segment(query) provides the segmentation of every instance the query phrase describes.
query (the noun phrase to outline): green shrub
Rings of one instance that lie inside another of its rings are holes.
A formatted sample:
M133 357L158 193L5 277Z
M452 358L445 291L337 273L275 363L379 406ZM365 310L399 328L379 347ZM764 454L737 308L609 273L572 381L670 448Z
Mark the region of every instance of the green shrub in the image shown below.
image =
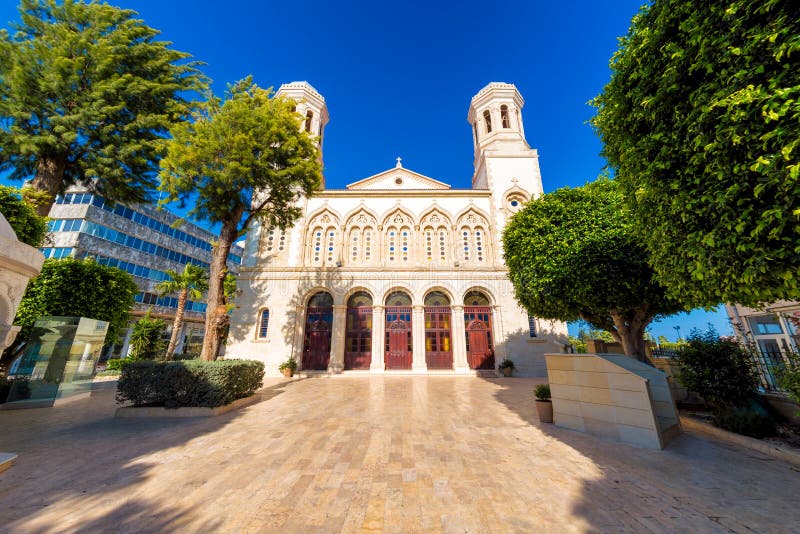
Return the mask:
M751 407L743 407L741 408L729 408L715 413L714 418L714 424L719 427L736 433L756 438L761 438L773 435L777 432L773 419L765 412L756 410Z
M677 351L677 360L681 369L678 375L679 382L689 390L699 395L716 410L745 406L753 396L758 385L758 379L751 355L735 341L720 339L713 328L703 332L693 331L688 338L688 343Z
M785 368L780 372L779 379L779 384L796 403L800 403L800 355L796 354L789 354L788 359L789 361Z
M264 366L262 362L247 360L229 360L205 361L196 360L159 362L142 360L126 364L123 368L117 387L117 402L131 401L135 406L152 405L174 408L183 406L210 407L224 406L237 399L249 396L262 385Z
M539 384L535 386L534 390L534 394L537 400L551 400L551 392L549 384L545 383L546 384Z
M280 364L278 368L282 373L285 369L289 369L293 372L297 371L298 364L294 358L290 358Z
M200 353L184 353L182 354L173 354L172 360L177 361L198 360L200 357Z
M107 360L106 365L106 371L121 371L123 363L128 363L134 360L130 358L121 358L123 359L116 358L112 358Z
M135 323L133 329L130 340L131 351L130 356L133 360L146 359L151 360L164 355L167 345L161 338L166 328L166 324L163 320L150 317L149 311L144 317Z
M515 369L515 365L513 361L509 359L505 359L499 364L498 369L504 369L509 368L513 370Z

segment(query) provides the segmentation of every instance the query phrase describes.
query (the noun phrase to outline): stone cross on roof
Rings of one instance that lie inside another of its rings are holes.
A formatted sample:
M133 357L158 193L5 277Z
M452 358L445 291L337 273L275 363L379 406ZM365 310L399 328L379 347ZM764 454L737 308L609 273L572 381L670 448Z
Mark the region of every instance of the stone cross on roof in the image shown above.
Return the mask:
M396 159L396 168L402 168L402 162L401 164L402 158L398 156Z

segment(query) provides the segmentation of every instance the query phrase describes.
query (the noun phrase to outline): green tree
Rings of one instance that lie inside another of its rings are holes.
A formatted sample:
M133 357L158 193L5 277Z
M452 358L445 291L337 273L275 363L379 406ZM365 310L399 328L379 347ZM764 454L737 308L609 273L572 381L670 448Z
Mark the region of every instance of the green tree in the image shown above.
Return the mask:
M532 201L511 219L503 234L503 245L510 278L518 301L530 314L549 319L568 321L582 319L594 327L609 332L615 341L620 342L626 354L647 362L643 335L647 326L657 317L674 313L682 309L680 304L666 297L663 289L654 279L654 274L647 261L648 255L636 237L617 184L605 178L578 188L563 188Z
M162 340L162 336L166 328L165 322L158 318L152 318L149 310L143 317L134 324L130 339L130 358L135 360L144 359L155 359L161 355L165 345Z
M159 32L135 17L137 13L95 1L65 0L22 0L20 4L21 22L13 26L14 34L0 30L0 119L0 170L11 170L11 178L25 179L33 175L32 188L47 193L47 200L38 204L38 214L47 215L56 195L72 184L81 183L111 201L144 201L156 186L157 162L163 151L163 141L170 126L188 115L191 105L183 96L186 91L203 90L205 82L193 63L185 61L190 55L169 49L169 43L155 40Z
M301 214L297 201L318 189L321 182L321 166L315 140L300 128L300 116L293 111L294 102L271 96L271 91L258 88L249 77L229 87L225 101L212 97L194 117L193 121L180 124L173 128L167 155L162 161L162 191L167 193L162 202L184 200L192 194L191 217L220 225L219 235L212 252L204 341L201 358L207 360L214 359L229 322L224 286L227 273L226 259L234 241L246 232L254 220L259 219L269 226L285 228Z
M711 306L723 301L749 304L800 297L800 57L800 19L796 2L739 0L656 0L641 9L611 60L612 78L594 102L598 112L592 121L604 144L603 152L625 192L642 239L650 253L650 261L668 292L696 306Z
M0 212L4 215L20 241L34 247L42 246L48 234L47 219L37 214L34 208L22 199L22 191L14 187L0 186Z
M9 357L13 355L18 347L27 340L34 322L41 316L80 316L110 322L106 342L114 342L126 330L130 311L134 304L134 296L139 291L132 277L127 273L119 269L101 265L91 260L79 260L71 258L45 260L40 274L31 280L21 301L14 323L22 327L13 346L3 355Z
M169 278L161 282L154 287L163 296L174 293L178 293L178 305L168 346L166 352L165 359L171 360L175 351L179 333L182 327L186 304L189 299L199 300L208 289L208 276L206 271L201 267L191 264L186 264L182 274L170 269L165 271Z

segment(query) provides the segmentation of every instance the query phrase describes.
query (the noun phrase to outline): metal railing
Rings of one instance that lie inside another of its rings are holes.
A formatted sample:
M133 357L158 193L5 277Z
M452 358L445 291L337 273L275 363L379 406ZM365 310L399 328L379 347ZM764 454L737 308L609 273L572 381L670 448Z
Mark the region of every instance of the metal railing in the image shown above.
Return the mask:
M788 367L792 366L796 361L797 355L780 351L772 351L750 350L753 363L758 374L762 390L771 393L787 393L780 385L779 380L781 372Z

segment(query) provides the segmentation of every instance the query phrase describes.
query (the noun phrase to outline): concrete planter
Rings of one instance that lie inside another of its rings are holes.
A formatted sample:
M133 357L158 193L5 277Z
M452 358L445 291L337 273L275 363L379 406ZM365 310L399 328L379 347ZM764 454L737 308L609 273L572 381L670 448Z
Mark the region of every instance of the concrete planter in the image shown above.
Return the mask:
M514 369L510 367L506 367L501 369L500 370L504 377L511 377L513 373Z
M535 401L538 414L540 422L549 423L553 423L553 406L551 400L544 400L536 399Z
M287 368L282 370L282 373L284 377L289 378L293 377L293 375L294 371L290 368Z

